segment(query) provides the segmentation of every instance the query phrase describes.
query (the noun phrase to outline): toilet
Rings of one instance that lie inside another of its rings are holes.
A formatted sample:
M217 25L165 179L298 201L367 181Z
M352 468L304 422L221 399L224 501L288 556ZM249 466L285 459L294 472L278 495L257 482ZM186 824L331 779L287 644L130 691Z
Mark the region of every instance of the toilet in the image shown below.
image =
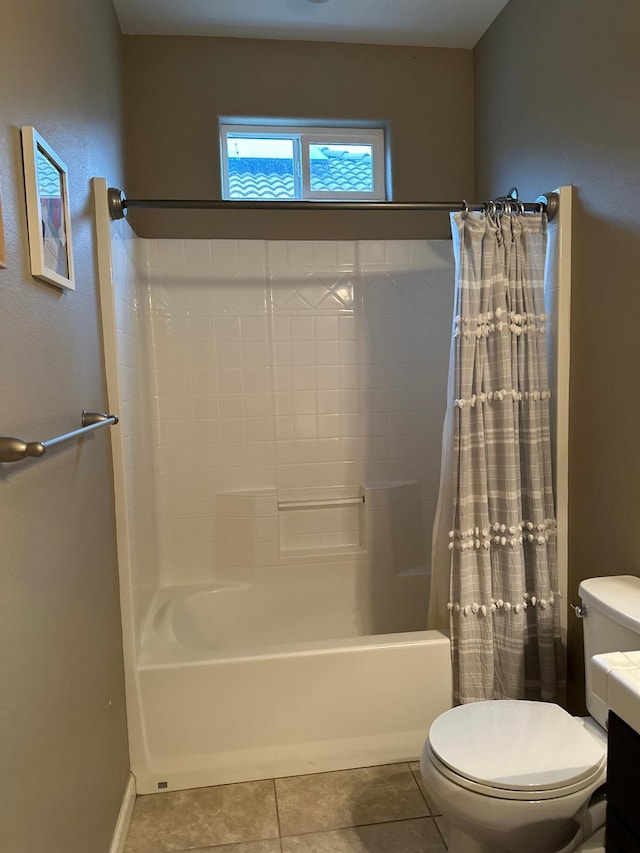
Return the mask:
M542 702L504 700L473 703L455 707L440 715L432 725L422 753L421 772L429 797L449 824L448 853L572 853L601 829L605 819L604 783L606 779L607 707L592 691L589 662L595 654L640 649L640 578L629 576L591 578L580 583L579 593L583 604L584 647L586 671L586 701L590 717L574 718L558 705Z

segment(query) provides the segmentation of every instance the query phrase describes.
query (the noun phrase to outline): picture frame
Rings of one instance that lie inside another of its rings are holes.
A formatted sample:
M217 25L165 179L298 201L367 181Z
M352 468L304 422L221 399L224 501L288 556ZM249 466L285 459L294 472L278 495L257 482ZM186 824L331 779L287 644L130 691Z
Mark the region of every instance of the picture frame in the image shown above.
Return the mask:
M32 276L62 289L75 290L75 286L67 166L33 127L26 126L21 128L24 169L29 249Z

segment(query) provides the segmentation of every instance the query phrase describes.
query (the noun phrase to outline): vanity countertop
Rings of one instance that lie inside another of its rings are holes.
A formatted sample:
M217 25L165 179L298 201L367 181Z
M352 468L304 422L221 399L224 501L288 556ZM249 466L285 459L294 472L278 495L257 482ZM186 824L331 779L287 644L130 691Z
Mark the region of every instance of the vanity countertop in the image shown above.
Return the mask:
M640 733L640 650L631 652L617 652L593 656L591 660L591 688L610 710L616 714L638 733Z

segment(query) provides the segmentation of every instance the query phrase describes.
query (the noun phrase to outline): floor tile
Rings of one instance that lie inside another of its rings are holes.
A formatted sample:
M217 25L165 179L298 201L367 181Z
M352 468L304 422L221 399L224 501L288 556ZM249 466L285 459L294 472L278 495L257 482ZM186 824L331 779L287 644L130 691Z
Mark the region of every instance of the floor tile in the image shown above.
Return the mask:
M276 792L281 831L283 836L422 817L429 813L415 780L407 764L397 764L276 779Z
M410 767L415 778L427 802L431 815L439 815L439 812L430 799L420 771L420 761L415 762L411 762Z
M282 853L446 853L445 847L432 818L422 818L412 820L387 823L287 837L282 839Z
M279 838L267 840L218 846L202 848L189 848L185 851L176 851L176 853L281 853L281 842Z
M435 820L439 830L444 840L446 846L448 847L449 837L449 826L447 820L442 817L436 817Z
M269 780L202 788L137 797L124 853L168 853L193 848L277 838L278 828L273 781Z

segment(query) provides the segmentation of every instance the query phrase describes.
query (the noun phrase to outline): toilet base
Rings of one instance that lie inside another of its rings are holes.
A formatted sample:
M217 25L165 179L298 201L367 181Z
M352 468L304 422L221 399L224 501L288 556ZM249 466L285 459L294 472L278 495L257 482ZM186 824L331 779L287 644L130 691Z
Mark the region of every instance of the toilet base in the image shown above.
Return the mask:
M433 803L449 824L449 853L572 853L604 823L606 806L601 787L605 777L604 766L587 787L560 797L541 800L510 800L489 796L467 789L440 772L427 740L422 754L421 771L425 786Z
M489 846L474 839L458 828L450 827L448 835L448 849L449 853L495 853L495 847Z
M595 833L577 849L576 853L605 853L605 829L603 827Z
M508 850L497 848L494 843L486 844L472 837L462 830L452 826L449 830L448 843L448 848L449 853L509 853ZM582 831L579 830L570 842L559 850L549 851L549 853L570 853L577 852L579 842L582 838Z
M477 840L458 828L450 828L448 836L448 853L508 853L508 851L496 848L495 843L486 844ZM584 848L578 846L583 837L582 829L579 829L569 843L564 846L560 849L549 851L549 853L576 853ZM585 850L590 852L593 849L597 850L599 848L591 848L587 846Z
M593 797L583 814L583 822L572 839L560 849L555 849L552 853L604 853L604 824L606 808L606 801L600 792ZM497 849L494 842L489 844L481 842L457 827L450 827L448 834L448 853L504 853Z

